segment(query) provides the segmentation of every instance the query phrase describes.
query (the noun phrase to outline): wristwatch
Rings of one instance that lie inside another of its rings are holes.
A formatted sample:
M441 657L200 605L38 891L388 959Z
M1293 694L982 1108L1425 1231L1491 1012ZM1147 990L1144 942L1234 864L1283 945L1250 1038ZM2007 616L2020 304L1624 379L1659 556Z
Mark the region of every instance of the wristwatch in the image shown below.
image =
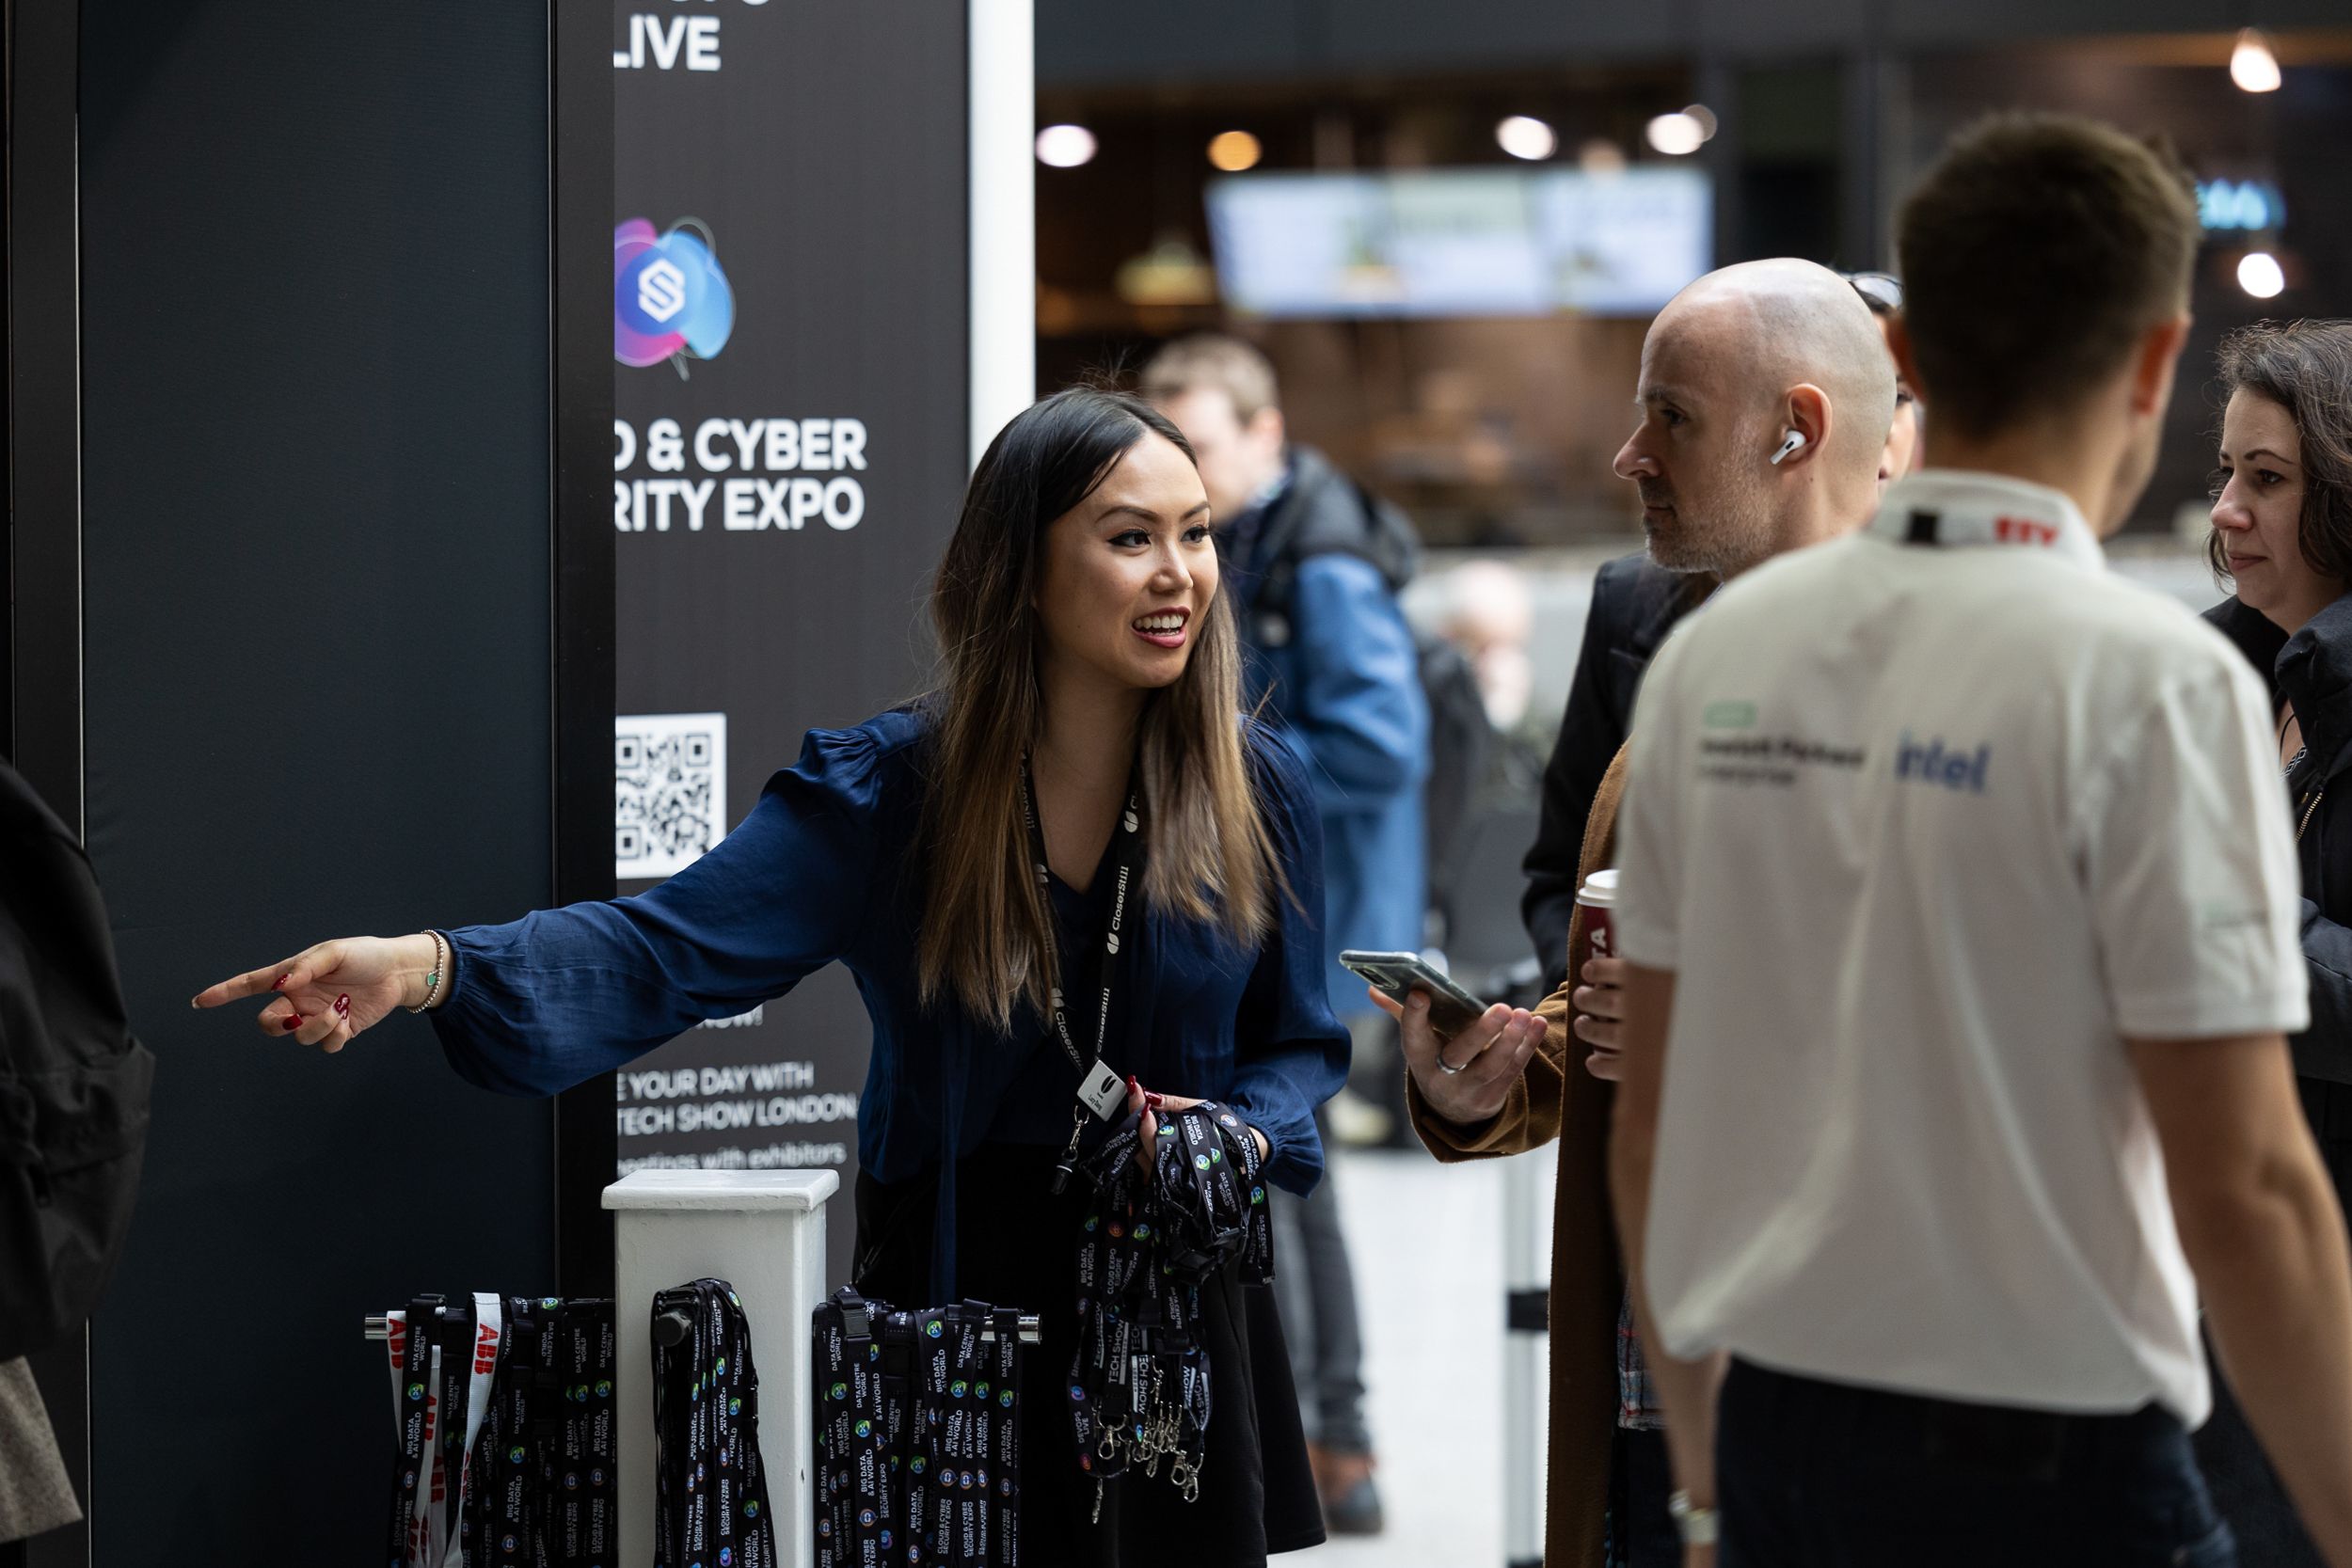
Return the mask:
M1687 1491L1677 1489L1668 1498L1667 1509L1685 1545L1708 1546L1717 1544L1719 1529L1719 1515L1714 1508L1694 1504Z

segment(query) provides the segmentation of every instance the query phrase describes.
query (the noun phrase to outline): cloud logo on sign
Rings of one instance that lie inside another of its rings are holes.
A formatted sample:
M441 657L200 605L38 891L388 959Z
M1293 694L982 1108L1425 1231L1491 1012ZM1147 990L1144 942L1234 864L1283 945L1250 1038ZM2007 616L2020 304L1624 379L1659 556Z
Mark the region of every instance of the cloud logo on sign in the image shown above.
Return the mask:
M685 308L685 275L665 258L657 258L637 272L637 295L640 311L655 322L666 325Z
M641 368L670 360L716 357L727 342L734 324L735 307L730 284L718 262L708 230L695 219L682 219L666 233L658 232L649 220L631 217L614 230L614 344L616 360Z

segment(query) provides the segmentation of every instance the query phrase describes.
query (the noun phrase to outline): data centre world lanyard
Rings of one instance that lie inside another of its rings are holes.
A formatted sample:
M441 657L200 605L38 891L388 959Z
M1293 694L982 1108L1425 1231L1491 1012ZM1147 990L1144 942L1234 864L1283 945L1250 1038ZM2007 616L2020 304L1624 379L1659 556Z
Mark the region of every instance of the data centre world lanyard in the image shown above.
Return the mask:
M1059 1195L1073 1171L1089 1113L1106 1121L1122 1109L1124 1080L1104 1058L1113 1001L1123 968L1121 955L1131 901L1139 898L1144 848L1140 780L1135 776L1105 862L1111 879L1108 911L1100 947L1100 978L1091 1064L1074 1040L1070 1024L1061 954L1054 954L1050 1029L1079 1076L1070 1142L1055 1171L1051 1188ZM1022 807L1040 895L1050 906L1050 868L1026 757L1021 772Z

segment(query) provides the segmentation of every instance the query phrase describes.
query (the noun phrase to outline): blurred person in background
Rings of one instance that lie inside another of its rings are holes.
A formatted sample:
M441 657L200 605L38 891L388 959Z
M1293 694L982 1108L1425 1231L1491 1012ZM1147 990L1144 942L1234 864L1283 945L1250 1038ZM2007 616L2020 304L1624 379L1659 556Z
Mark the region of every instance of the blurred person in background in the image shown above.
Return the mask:
M1603 689L1626 712L1643 666L1671 626L1716 582L1858 527L1874 507L1895 376L1882 339L1844 279L1808 261L1774 261L1730 266L1693 282L1661 312L1645 343L1638 400L1641 422L1616 457L1615 472L1639 487L1650 553L1604 567L1576 681L1588 704ZM1515 1153L1560 1139L1549 1303L1551 1385L1546 1561L1549 1568L1672 1568L1683 1550L1667 1505L1671 1485L1662 1418L1632 1325L1606 1183L1605 1145L1616 1061L1619 965L1591 953L1572 903L1579 872L1613 864L1615 812L1623 775L1621 717L1590 771L1589 820L1578 820L1560 881L1568 894L1545 956L1552 973L1543 1037L1521 1066L1500 1048L1504 1008L1441 1044L1432 1036L1422 997L1403 1017L1414 1125L1434 1156L1447 1163ZM1588 709L1583 741L1610 734ZM1581 983L1563 979L1573 952Z
M1404 517L1373 499L1312 449L1288 441L1272 365L1256 348L1231 337L1201 335L1170 342L1144 369L1140 390L1187 436L1210 499L1226 581L1248 656L1244 707L1257 706L1301 752L1323 814L1327 979L1333 1008L1357 1040L1358 1055L1388 1050L1383 1022L1365 1006L1363 984L1335 963L1340 950L1417 951L1422 945L1425 905L1423 788L1429 766L1430 725L1415 640L1400 610L1396 591L1411 571L1418 546ZM1335 1533L1375 1534L1383 1526L1371 1434L1364 1419L1360 1321L1332 1182L1327 1180L1306 1198L1277 1202L1278 1248L1302 1264L1276 1273L1326 1521Z
M1880 482L1882 491L1892 482L1917 470L1924 463L1922 412L1915 391L1897 366L1897 404L1881 464ZM1885 272L1867 271L1844 275L1877 320L1883 335L1888 332L1902 308L1902 287L1898 277Z
M1518 730L1527 717L1533 687L1533 667L1528 646L1534 626L1534 605L1524 572L1508 562L1485 558L1464 563L1443 577L1444 610L1438 631L1460 649L1471 666L1489 724L1499 735Z
M2296 827L2301 888L2300 936L2311 985L2311 1026L2291 1040L2298 1095L2341 1202L2352 1200L2352 788L2328 792L2352 761L2352 323L2311 321L2249 327L2226 338L2218 354L2224 409L2209 550L2215 571L2235 593L2206 616L2247 655L2270 692L2280 768ZM2220 1511L2235 1531L2246 1562L2292 1568L2322 1562L2225 1379L2216 1379L2214 1418L2196 1434L2196 1450Z

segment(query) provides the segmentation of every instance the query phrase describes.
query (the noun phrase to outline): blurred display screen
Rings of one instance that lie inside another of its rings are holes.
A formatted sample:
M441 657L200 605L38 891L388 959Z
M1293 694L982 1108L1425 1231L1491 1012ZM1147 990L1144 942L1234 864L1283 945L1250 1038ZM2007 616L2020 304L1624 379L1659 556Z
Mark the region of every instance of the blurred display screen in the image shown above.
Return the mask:
M1240 313L1270 317L1545 315L1553 313L1648 314L1712 265L1711 186L1696 168L1661 166L1590 174L1575 169L1468 169L1381 174L1266 173L1213 180L1206 199L1220 288L1228 306Z

